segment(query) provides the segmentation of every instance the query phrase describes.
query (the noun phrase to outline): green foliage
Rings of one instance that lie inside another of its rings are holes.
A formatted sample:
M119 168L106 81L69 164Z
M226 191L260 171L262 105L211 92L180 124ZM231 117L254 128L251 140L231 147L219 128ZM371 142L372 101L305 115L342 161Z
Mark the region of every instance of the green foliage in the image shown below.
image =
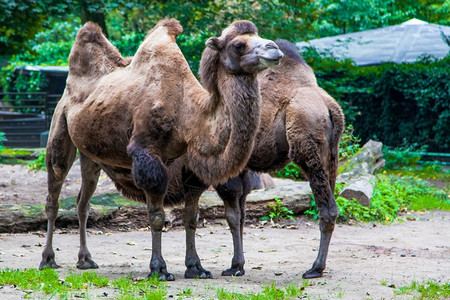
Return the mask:
M305 287L312 284L308 281L303 281L301 286L295 283L291 283L291 284L285 287L277 287L273 281L271 285L265 285L260 293L249 292L244 294L235 292L231 292L224 289L225 288L220 288L216 290L217 299L224 300L257 300L255 299L262 300L291 299L295 299L303 296Z
M421 283L414 281L408 286L404 286L397 289L393 292L397 295L404 295L402 294L412 295L414 299L446 299L450 298L450 283L446 282L442 283L434 281L427 281Z
M43 151L39 154L39 156L38 158L27 163L27 166L30 171L47 171L45 163L45 157L46 153L47 152Z
M348 124L346 127L340 140L339 151L339 160L348 159L350 158L357 153L360 149L360 139L356 136L354 134L354 129L352 124Z
M5 136L5 133L4 132L0 132L0 152L2 152L5 148L3 144L3 142L7 140ZM0 156L0 163L2 163L2 159Z
M361 205L357 200L353 199L349 200L338 195L344 186L337 185L335 193L336 202L339 210L338 222L347 222L351 220L366 222L391 222L397 219L400 211L406 208L417 211L436 209L441 210L450 210L450 202L446 192L430 185L427 181L411 177L405 176L400 177L392 175L378 174L377 181L374 190L370 208ZM319 212L314 200L312 200L310 209L304 213L316 221L319 217Z
M450 24L450 19L449 15L450 9L448 1L444 0L406 1L389 1L381 0L359 1L350 1L320 0L318 7L320 13L320 17L314 24L314 28L320 37L358 31L399 24L412 18L417 18L428 22L446 25Z
M54 9L58 1L54 1L50 0L46 1L22 0L0 0L0 9L2 13L0 15L0 55L19 53L23 51L23 47L26 46L26 41L33 38L35 34L44 28L48 24L46 18L47 13L57 13L57 9Z
M303 180L304 176L299 166L292 162L286 166L282 169L273 173L272 175L276 177L288 179L299 180Z
M389 150L388 147L383 147L383 157L385 160L385 166L384 168L389 170L397 168L416 168L417 164L421 158L420 154L418 152L414 152L404 148L396 148L393 150Z
M275 197L275 204L267 204L272 210L269 214L268 216L264 216L259 219L262 220L276 220L274 221L281 220L290 219L294 221L293 212L283 205L282 201L279 198Z

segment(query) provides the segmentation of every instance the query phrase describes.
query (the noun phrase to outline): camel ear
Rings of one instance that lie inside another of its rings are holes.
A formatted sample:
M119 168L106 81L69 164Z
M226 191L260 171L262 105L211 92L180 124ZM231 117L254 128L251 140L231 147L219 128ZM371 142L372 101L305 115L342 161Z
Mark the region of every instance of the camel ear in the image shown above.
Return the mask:
M207 47L213 50L218 51L220 50L220 42L218 38L216 37L212 37L208 39L205 44Z

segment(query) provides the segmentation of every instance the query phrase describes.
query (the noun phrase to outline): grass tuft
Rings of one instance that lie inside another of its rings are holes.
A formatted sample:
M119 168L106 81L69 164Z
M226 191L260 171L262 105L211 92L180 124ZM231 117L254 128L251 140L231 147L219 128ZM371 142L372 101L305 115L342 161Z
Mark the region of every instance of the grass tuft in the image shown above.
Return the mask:
M406 294L411 295L416 299L450 299L450 282L441 283L433 281L428 281L421 283L414 281L408 286L401 287L393 292L398 295L402 294Z

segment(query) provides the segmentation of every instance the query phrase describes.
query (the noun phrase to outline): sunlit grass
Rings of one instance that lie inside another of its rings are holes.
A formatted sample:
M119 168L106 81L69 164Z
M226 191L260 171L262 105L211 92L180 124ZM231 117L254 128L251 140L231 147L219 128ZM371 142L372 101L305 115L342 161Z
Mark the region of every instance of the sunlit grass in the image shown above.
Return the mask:
M217 299L224 300L264 300L287 299L293 299L303 296L305 287L311 285L311 282L307 281L303 281L301 285L296 283L292 283L287 286L283 287L278 287L273 281L271 285L265 285L260 293L249 292L245 293L240 293L232 291L229 291L223 288L217 288L216 293Z
M114 299L165 299L167 294L166 283L159 281L157 277L153 277L148 279L135 280L130 277L124 277L112 280L106 277L99 275L92 271L83 272L79 274L69 273L65 278L61 278L57 271L53 269L45 269L41 271L35 269L17 270L5 269L0 271L0 286L11 285L21 290L27 291L27 293L41 293L50 297L58 296L58 298L86 298L90 290L102 288L112 288L115 292Z
M401 287L393 292L398 295L401 294L405 294L412 295L414 299L450 299L450 282L441 283L433 281L428 281L421 283L414 281L408 286Z

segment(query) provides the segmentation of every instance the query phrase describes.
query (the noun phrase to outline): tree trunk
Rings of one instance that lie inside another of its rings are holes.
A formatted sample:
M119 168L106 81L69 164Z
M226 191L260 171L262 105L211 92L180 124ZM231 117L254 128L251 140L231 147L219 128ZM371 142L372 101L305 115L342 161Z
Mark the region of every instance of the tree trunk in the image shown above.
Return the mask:
M83 0L79 1L81 10L80 16L82 23L83 24L84 24L89 21L93 22L99 25L101 28L105 36L108 38L108 34L106 26L104 12L99 10L95 11L91 8L89 6L89 1Z

